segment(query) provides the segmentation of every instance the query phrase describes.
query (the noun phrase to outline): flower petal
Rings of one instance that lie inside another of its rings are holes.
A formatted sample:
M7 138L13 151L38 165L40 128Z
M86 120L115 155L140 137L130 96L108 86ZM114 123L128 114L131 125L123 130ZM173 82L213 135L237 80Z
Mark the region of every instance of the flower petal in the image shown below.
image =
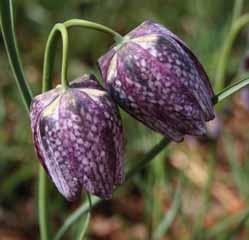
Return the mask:
M80 131L77 141L74 145L75 149L79 149L82 153L80 157L75 156L79 170L78 174L84 189L93 194L100 196L101 198L108 199L112 196L114 185L122 183L123 179L123 133L116 107L107 97L106 93L102 91L102 95L94 96L90 95L86 92L82 91L74 90L73 94L76 100L75 113L79 118L75 134L77 135L77 131ZM74 108L70 108L71 112ZM81 156L85 156L82 160Z
M167 135L177 141L183 140L183 134L203 135L205 132L204 118L200 107L197 101L193 96L188 94L184 85L176 76L153 56L148 52L135 43L129 43L129 46L125 47L117 53L118 55L116 66L118 73L112 77L108 76L107 88L115 100L127 111L151 128L162 133Z
M79 194L81 188L76 172L77 167L74 163L73 157L69 152L71 151L70 144L71 144L68 140L68 132L64 130L65 127L68 123L68 121L63 121L62 117L60 113L59 103L63 100L61 96L57 101L56 105L48 114L47 109L43 111L39 120L39 125L37 126L38 138L38 142L46 168L50 176L61 194L71 201L77 198ZM64 144L67 143L68 145Z
M182 83L185 87L186 91L190 92L190 94L194 96L205 114L205 120L208 121L214 118L214 113L211 99L214 94L210 95L209 87L208 89L207 86L209 82L205 75L200 75L198 65L189 58L189 56L174 39L167 38L160 36L156 36L148 41L144 38L138 38L134 40L140 46L147 51L159 61L157 62L163 63L166 69L170 71L172 75L176 74L176 76Z

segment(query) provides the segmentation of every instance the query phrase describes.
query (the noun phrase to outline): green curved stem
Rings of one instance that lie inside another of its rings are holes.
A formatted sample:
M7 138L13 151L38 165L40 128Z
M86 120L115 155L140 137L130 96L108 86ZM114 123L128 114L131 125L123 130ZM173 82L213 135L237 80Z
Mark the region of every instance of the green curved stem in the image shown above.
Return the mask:
M43 74L43 91L46 91L52 88L52 76L54 64L55 55L56 47L58 40L58 38L61 34L62 42L62 62L61 75L61 79L62 85L64 89L68 88L67 74L68 70L68 34L67 30L63 24L59 23L54 26L49 35L46 46L45 51L44 61Z
M32 94L24 73L21 60L19 56L19 52L16 40L13 17L12 1L10 0L1 0L0 3L0 18L1 26L4 42L11 68L15 78L18 88L24 104L28 113L29 113L29 109L32 99Z
M234 5L233 11L232 24L234 24L234 23L241 14L243 6L244 0L235 0Z
M232 26L231 30L228 35L228 37L227 37L223 48L221 54L218 64L218 65L215 82L215 88L218 92L219 91L224 87L224 83L225 75L227 69L229 56L233 45L236 38L241 30L248 24L249 24L249 14L245 14L237 19Z
M91 196L88 192L86 193L89 205L89 208L91 211L92 207L92 201Z
M90 208L89 207L89 203L85 202L87 203L84 203L68 217L64 223L60 228L53 239L56 240L58 240L62 238L64 234L70 227L75 222L84 214L88 212L89 212ZM92 207L97 205L98 203L102 201L101 199L93 196L91 197Z
M131 168L127 171L125 181L127 181L132 178L132 177L136 175L136 173L140 171L147 166L148 163L153 159L171 142L169 139L165 138L163 138L160 142L153 147L145 156L146 157L142 158L139 162L138 160L136 165Z
M87 191L86 196L87 194L88 204L89 210L86 216L83 220L83 221L80 225L80 230L77 235L76 240L83 240L85 236L90 222L92 206L92 201L91 196Z
M229 96L240 90L242 88L248 85L249 85L249 76L237 82L233 84L232 84L221 91L217 94L216 95L213 99L213 104L214 104L218 103L222 101Z
M103 32L107 33L113 36L115 41L118 43L122 42L123 41L123 37L118 33L111 29L103 25L89 21L85 20L77 19L72 19L63 23L66 28L77 27L82 27L92 29Z
M47 240L51 239L49 237L48 223L47 218L48 220L47 201L47 178L46 173L42 166L40 164L39 169L39 174L38 193L38 210L39 214L38 215L39 219L40 237L41 240Z

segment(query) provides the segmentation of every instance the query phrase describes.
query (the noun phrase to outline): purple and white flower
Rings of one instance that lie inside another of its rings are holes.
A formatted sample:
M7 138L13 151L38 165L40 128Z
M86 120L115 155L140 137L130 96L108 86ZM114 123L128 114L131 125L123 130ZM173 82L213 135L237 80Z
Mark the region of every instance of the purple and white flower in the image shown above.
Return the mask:
M90 193L105 199L110 199L115 186L121 184L124 179L123 152L124 139L123 138L123 131L117 107L97 81L94 76L84 75L84 76L70 83L70 87L64 91L61 86L37 96L33 101L31 107L31 124L34 143L39 159L59 191L63 196L69 200L73 200L77 198L82 189Z
M213 120L214 116L214 112L211 99L214 95L212 88L207 75L201 64L184 42L171 32L159 24L150 21L146 21L139 26L124 37L124 41L120 44L114 47L107 53L99 59L98 63L107 89L112 98L124 109L147 126L156 131L165 135L175 141L182 141L185 134L196 135L202 135L206 133L205 121Z

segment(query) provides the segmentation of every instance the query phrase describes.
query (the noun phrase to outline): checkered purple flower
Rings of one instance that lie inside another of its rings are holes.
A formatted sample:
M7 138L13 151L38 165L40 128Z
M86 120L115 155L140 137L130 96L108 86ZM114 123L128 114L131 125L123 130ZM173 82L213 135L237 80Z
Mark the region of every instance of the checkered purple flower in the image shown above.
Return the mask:
M182 141L185 134L196 135L202 135L206 133L205 121L213 120L214 116L214 112L211 99L214 94L207 75L201 64L184 42L167 29L160 25L146 20L145 22L126 35L122 43L114 47L107 53L99 59L99 66L106 85L107 90L112 97L119 105L136 118L152 129L165 135L175 141Z
M124 178L123 155L123 131L117 107L109 97L106 92L99 84L94 76L83 75L84 76L70 83L70 88L64 91L61 86L37 96L33 101L31 107L31 123L34 143L39 159L59 191L63 196L69 200L74 200L78 196L82 189L90 193L105 199L110 199L115 186L121 184Z

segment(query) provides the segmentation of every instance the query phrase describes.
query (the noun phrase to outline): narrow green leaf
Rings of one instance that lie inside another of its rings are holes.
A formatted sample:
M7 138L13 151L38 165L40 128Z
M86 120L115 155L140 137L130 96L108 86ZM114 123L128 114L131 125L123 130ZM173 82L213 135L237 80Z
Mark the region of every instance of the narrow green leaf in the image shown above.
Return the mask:
M76 240L83 240L85 237L90 221L90 217L91 215L89 211L86 216L83 219L79 226L79 230L78 234L76 238Z
M234 4L233 13L232 24L234 24L241 14L243 7L244 0L235 0Z
M90 208L89 207L89 203L87 202L85 202L74 212L68 217L62 226L57 233L54 238L54 240L58 240L62 238L64 234L74 222L75 222L84 214L88 212L89 212ZM101 201L101 199L93 196L91 198L92 206L94 206Z
M229 57L233 46L236 39L241 30L249 24L249 14L244 14L238 18L232 23L231 28L229 32L226 36L226 38L223 44L223 48L221 50L220 56L217 69L215 83L215 89L219 91L224 87L224 85L225 75L227 70ZM243 4L242 3L238 3L236 7L236 2L235 4L235 8L240 8L239 4ZM239 14L234 12L234 16L234 17L238 17L235 15ZM241 9L237 9L239 10L235 10L236 12Z
M15 77L18 88L21 95L27 111L29 112L29 109L32 98L32 94L24 73L21 60L20 60L18 47L17 46L14 28L13 16L12 1L10 0L1 0L0 3L0 20L3 37L5 46L11 67L13 73Z
M171 207L168 212L167 212L156 230L154 234L153 239L158 240L162 238L165 235L175 219L176 216L180 208L181 202L181 182L179 182L179 184L174 196L174 199Z

